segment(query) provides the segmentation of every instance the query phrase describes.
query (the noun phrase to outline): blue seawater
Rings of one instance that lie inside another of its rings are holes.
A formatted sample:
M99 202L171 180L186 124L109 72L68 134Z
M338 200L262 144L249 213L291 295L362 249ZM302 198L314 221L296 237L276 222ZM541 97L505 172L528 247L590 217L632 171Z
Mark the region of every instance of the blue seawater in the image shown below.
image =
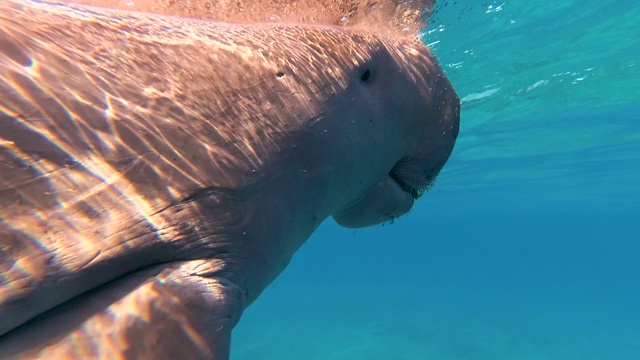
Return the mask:
M303 247L286 270L247 311L234 333L232 358L239 360L356 360L485 359L640 360L640 2L603 0L499 1L451 0L437 3L424 40L435 52L463 101L461 132L456 148L433 190L422 198L411 213L392 224L354 231L343 229L329 219Z

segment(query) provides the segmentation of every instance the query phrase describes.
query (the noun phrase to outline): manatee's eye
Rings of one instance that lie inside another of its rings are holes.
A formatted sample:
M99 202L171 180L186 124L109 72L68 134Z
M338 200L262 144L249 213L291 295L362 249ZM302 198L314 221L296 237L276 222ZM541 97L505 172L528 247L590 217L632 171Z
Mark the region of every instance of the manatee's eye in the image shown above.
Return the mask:
M371 70L369 69L365 69L365 70L362 74L360 78L362 82L368 82L371 78Z
M368 84L372 82L374 78L375 73L374 68L371 64L367 64L360 69L360 73L359 77L362 84Z

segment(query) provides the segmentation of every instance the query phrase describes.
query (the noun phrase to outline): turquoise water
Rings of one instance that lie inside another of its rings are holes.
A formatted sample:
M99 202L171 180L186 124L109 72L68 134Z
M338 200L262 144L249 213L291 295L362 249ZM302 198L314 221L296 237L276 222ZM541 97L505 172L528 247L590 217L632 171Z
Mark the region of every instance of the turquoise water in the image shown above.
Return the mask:
M520 1L479 2L481 1L440 1L424 41L432 46L463 101L461 133L454 153L432 192L421 199L410 214L392 224L354 231L342 229L328 220L294 258L290 266L246 313L234 333L233 358L237 360L362 359L379 360L458 359L640 359L640 24L640 5L637 1L579 0L547 2Z

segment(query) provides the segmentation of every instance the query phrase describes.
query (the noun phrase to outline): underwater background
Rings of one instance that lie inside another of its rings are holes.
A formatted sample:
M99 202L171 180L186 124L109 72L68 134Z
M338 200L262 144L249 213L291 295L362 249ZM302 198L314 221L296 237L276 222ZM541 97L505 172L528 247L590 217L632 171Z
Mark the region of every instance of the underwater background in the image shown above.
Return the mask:
M461 131L453 154L432 191L419 200L411 213L390 224L352 231L327 220L295 256L288 268L245 313L233 335L232 358L236 360L519 359L640 359L640 1L582 0L540 1L514 0L496 1L438 1L423 40L432 47L462 100Z

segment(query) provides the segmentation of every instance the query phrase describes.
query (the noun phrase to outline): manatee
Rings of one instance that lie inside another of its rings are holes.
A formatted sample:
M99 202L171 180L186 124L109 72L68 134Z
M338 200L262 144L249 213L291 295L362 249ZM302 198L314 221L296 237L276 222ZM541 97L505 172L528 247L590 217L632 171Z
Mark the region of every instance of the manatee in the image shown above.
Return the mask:
M384 35L372 30L313 24L230 23L25 0L2 0L0 12L0 358L207 359L229 359L230 333L244 311L286 266L295 252L329 216L345 227L366 227L404 215L432 184L452 151L459 128L459 98L429 49L414 38Z

